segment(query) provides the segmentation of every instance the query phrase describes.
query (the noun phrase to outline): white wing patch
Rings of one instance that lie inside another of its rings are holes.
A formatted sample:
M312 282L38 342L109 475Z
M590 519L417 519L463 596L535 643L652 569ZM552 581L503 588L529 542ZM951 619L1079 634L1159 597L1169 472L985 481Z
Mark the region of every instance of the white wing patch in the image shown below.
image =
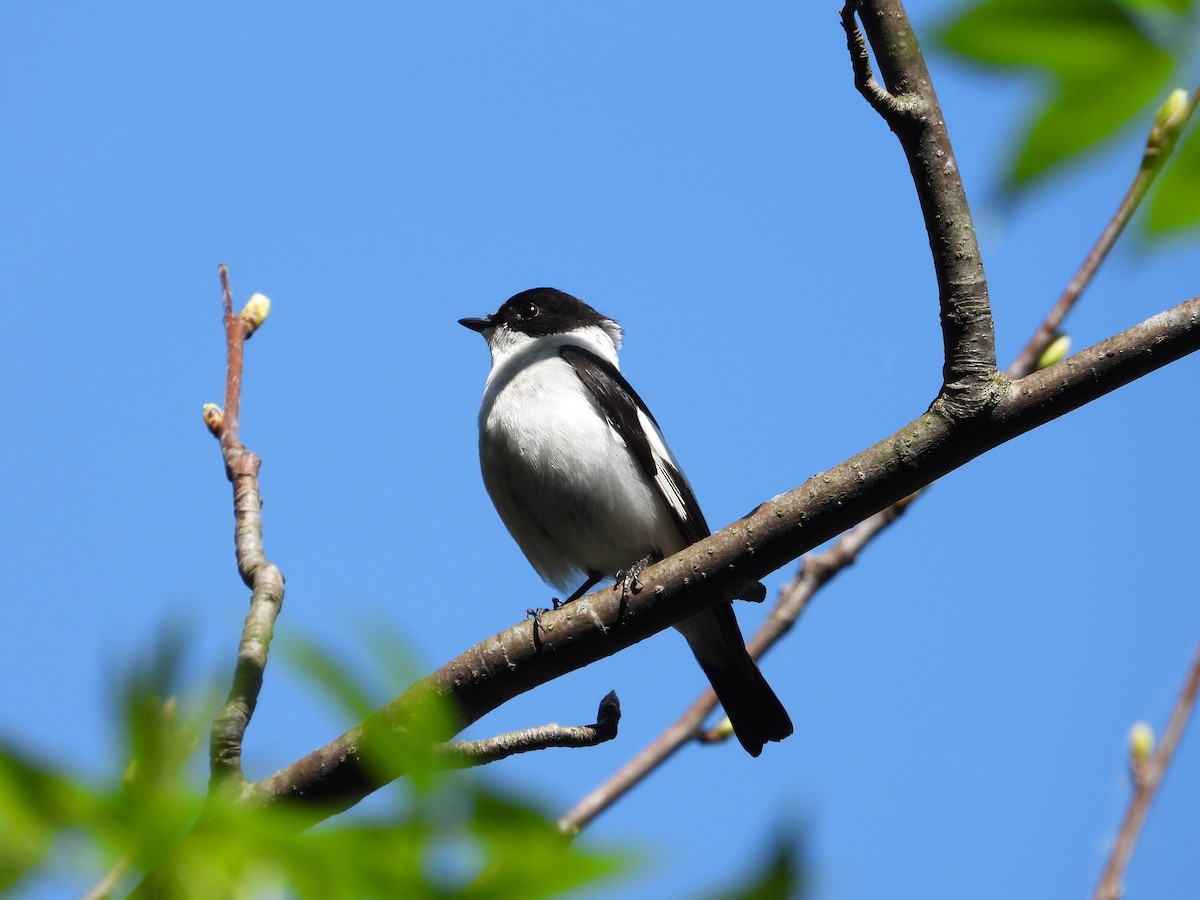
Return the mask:
M655 464L654 481L662 497L681 522L688 522L694 519L686 501L681 483L684 476L655 424L643 409L639 408L637 412L638 421L648 441Z

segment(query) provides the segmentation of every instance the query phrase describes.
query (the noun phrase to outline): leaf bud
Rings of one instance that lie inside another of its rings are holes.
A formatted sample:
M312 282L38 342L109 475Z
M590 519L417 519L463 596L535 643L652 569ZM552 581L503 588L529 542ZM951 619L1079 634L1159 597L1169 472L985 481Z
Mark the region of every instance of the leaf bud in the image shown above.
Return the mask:
M1065 358L1070 349L1071 340L1068 334L1058 332L1044 348L1036 363L1036 369L1041 370L1053 365Z
M1169 95L1157 112L1148 137L1146 151L1148 155L1165 157L1171 153L1189 118L1192 110L1187 91L1182 88L1176 88Z
M239 318L245 323L246 337L249 338L266 320L270 311L270 299L262 293L255 292L250 298L243 309L239 314Z
M221 428L223 424L223 411L219 406L213 403L205 403L203 409L203 418L205 423L208 428L215 436L219 436Z

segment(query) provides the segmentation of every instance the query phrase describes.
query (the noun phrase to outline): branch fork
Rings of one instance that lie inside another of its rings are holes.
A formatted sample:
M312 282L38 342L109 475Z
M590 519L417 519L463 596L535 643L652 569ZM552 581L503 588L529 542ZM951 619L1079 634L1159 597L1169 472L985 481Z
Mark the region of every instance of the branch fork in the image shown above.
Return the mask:
M645 588L622 609L605 590L580 599L571 608L546 613L547 629L525 621L472 647L347 733L256 784L247 784L241 770L241 742L258 694L275 619L283 598L283 577L262 552L258 460L237 438L244 340L253 332L243 313L233 315L227 276L222 266L227 355L225 409L206 409L206 421L219 439L227 473L234 485L238 570L253 591L232 691L212 730L213 785L236 785L246 801L267 804L288 800L310 805L315 820L349 806L401 772L377 770L365 763L361 751L378 735L401 730L422 696L432 692L450 700L459 714L458 729L534 686L623 649L791 561L826 540L843 535L830 551L809 557L749 646L756 657L790 628L819 587L852 562L866 544L895 520L926 485L985 451L1200 347L1200 298L1195 298L1038 373L1019 359L1007 376L998 370L987 285L966 198L930 77L900 0L851 0L841 13L857 87L897 135L908 160L929 239L938 288L939 319L944 343L943 385L929 412L850 460L765 503L742 520L642 573ZM559 823L572 834L699 732L716 703L709 691L655 742L606 783L604 796L591 795ZM602 704L597 723L581 732L549 725L483 741L444 745L441 752L465 765L575 740L598 741L615 736L617 713ZM872 70L867 40L877 56L882 84Z

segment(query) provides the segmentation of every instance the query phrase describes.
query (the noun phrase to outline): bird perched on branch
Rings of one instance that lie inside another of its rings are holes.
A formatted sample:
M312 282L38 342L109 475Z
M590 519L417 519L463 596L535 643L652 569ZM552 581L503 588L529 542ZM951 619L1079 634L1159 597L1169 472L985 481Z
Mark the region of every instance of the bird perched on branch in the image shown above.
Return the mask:
M492 362L479 415L479 446L483 481L502 520L539 576L574 600L614 573L627 591L641 570L711 534L691 488L649 410L618 369L621 326L577 298L552 288L537 288L514 295L490 316L458 320L487 339ZM756 757L766 742L782 740L794 730L787 713L747 651L730 602L725 601L677 623L715 691L742 746ZM746 590L746 599L762 600L766 588L757 583Z

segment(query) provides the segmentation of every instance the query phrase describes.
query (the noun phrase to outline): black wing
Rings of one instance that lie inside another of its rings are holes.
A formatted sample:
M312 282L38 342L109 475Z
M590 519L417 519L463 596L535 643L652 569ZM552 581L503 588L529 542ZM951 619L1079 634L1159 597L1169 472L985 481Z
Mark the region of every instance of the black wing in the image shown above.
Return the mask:
M574 369L580 379L593 395L609 422L623 438L646 475L656 487L676 523L683 538L690 545L711 534L691 487L666 443L655 420L640 397L615 366L587 349L574 345L561 347L560 354Z

